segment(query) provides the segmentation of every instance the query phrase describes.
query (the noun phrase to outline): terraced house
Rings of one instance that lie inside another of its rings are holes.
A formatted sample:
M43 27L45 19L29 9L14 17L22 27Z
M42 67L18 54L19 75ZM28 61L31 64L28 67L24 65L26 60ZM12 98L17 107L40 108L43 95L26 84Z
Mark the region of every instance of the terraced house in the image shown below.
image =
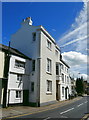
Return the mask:
M28 103L28 98L25 96L28 95L28 86L30 73L30 69L29 69L31 65L30 66L31 62L31 59L26 56L17 50L4 45L0 44L0 63L1 61L0 68L0 104L2 107L6 107L10 105L17 104Z
M37 106L41 106L53 103L57 101L57 100L59 101L68 99L68 95L71 94L71 84L68 71L69 67L62 59L60 49L57 45L53 37L45 30L43 26L33 26L32 23L31 17L27 17L29 18L24 19L21 24L21 28L14 34L12 35L11 40L11 47L15 48L24 54L32 59L32 68L30 74L30 81L28 85L29 85L29 94L28 96L29 100L29 104L32 105Z

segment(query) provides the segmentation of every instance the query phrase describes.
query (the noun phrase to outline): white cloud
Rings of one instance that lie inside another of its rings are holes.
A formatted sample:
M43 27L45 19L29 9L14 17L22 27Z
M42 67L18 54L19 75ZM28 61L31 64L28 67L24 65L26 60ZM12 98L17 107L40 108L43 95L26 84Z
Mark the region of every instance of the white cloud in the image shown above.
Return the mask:
M89 36L89 35L87 36L85 36L81 38L73 40L69 42L68 42L65 44L60 47L62 47L66 46L79 41L82 40L87 40L87 39Z
M87 38L88 40L87 35L87 24L89 24L89 21L87 17L88 12L87 9L87 3L85 2L82 9L78 15L75 19L75 21L71 26L71 27L61 38L60 40L59 38L58 44L61 46L65 46L65 48L71 44L72 44L73 47L74 45L75 51L84 53L84 51L86 55L86 50L85 50L87 47Z
M81 53L80 52L70 51L71 52L66 52L62 53L63 59L71 66L79 66L80 65L87 64L88 61L87 60L88 56Z
M75 75L73 76L78 77L78 73L81 73L81 76L85 77L83 78L88 78L86 77L87 75L87 71L89 63L88 58L89 60L89 56L83 54L79 52L71 51L70 52L66 52L62 53L63 60L70 66L70 71L71 75Z
M84 0L84 4L82 9L79 13L77 17L76 15L75 21L71 26L71 27L67 32L62 35L61 39L59 39L58 44L62 47L63 47L62 51L65 50L64 54L63 52L62 54L63 58L66 62L71 67L70 70L71 74L75 76L76 78L78 75L78 73L82 73L80 74L85 78L87 78L87 69L89 64L88 60L89 62L89 56L87 56L87 53L89 48L87 48L88 40L87 40L89 36L88 34L87 36L87 26L89 23L89 18L87 18L88 13L89 15L89 11L87 11L87 9L89 4L86 3L86 0Z
M84 80L88 80L89 83L88 77L89 79L89 76L86 74L81 74L82 77L83 75Z

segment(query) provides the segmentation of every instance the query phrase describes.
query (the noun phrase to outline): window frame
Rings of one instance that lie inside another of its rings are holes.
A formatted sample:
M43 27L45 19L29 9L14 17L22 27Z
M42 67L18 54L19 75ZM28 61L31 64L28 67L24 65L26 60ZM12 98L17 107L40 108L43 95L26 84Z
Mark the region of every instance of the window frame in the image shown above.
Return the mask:
M35 60L32 60L32 71L35 71L35 62L36 64Z
M64 74L62 72L62 83L64 83Z
M47 86L46 93L52 93L52 81L51 80L47 80Z
M52 44L47 38L47 48L51 50L52 50Z
M17 98L21 99L22 95L22 91L18 90L16 90L16 99L19 99Z
M32 35L32 41L36 41L36 32L33 32Z
M15 62L15 67L21 68L25 68L25 62L21 61L16 59Z
M31 82L31 92L34 92L34 82Z
M59 64L56 64L56 75L58 75L59 75ZM57 67L58 67L58 68L57 69ZM57 73L58 73L58 74L57 74Z
M64 97L64 87L62 87L62 97Z
M48 58L47 59L47 63L46 66L47 64L46 71L47 73L51 73L52 71L52 60Z

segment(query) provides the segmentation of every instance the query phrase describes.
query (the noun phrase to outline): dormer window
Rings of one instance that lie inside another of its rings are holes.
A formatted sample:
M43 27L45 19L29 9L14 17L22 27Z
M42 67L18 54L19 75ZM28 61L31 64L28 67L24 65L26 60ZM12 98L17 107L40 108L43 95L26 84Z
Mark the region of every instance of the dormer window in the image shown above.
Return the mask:
M16 67L25 68L25 62L19 61L20 60L15 60L15 65Z

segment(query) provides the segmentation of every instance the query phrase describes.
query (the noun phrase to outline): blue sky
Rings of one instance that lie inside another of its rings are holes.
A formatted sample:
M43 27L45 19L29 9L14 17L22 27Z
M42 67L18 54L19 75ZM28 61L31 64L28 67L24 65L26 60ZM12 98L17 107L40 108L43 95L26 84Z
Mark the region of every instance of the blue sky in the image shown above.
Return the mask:
M8 45L8 41L10 40L11 34L15 33L21 26L21 21L27 17L32 17L33 23L34 26L41 25L51 34L56 41L59 46L61 46L61 50L63 57L63 58L71 67L71 74L77 76L79 72L80 73L86 78L87 76L87 43L86 45L87 37L87 31L86 27L87 15L87 7L86 3L82 2L52 2L41 2L15 2L9 3L7 2L2 4L2 21L3 19L2 26L2 36L3 44Z
M60 3L50 3L52 2L46 3L30 3L32 2L27 3L19 2L21 3L15 2L17 3L3 3L3 35L3 42L4 44L8 44L8 40L10 39L11 34L15 33L18 29L19 27L20 29L20 24L22 20L23 19L29 16L31 16L33 20L33 25L43 25L48 32L57 40L61 37L61 35L69 29L71 25L74 21L75 18L79 12L82 8L83 7L83 3L82 2L78 3L77 2L73 3L64 3L66 2Z

